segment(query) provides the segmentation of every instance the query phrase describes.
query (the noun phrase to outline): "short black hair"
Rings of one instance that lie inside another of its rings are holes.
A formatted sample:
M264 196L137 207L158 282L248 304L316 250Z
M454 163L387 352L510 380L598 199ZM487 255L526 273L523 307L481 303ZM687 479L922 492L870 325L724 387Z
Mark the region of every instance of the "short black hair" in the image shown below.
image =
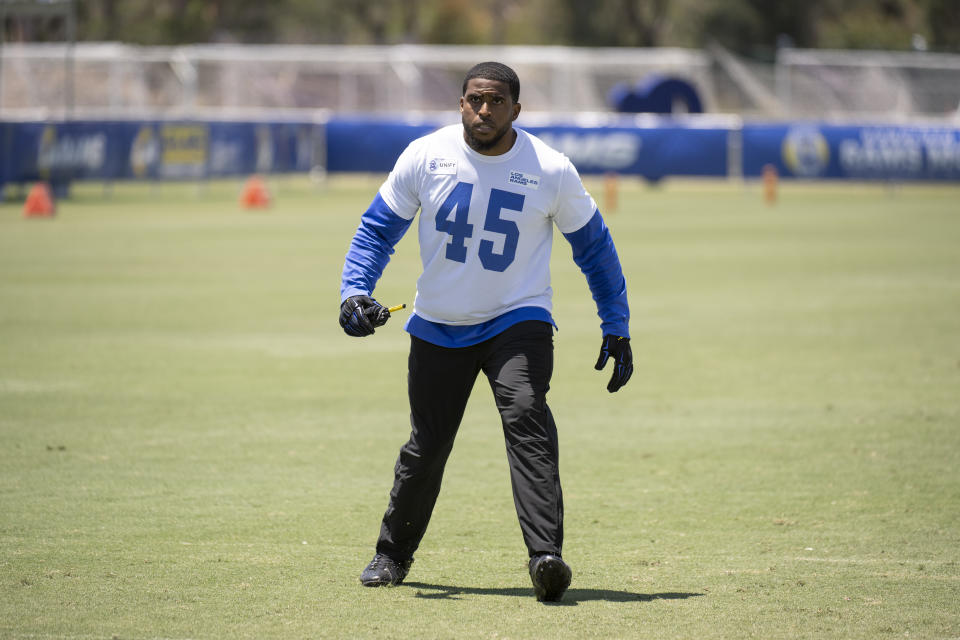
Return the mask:
M511 97L513 102L517 103L519 99L520 85L519 79L516 73L509 67L501 63L489 61L477 64L468 71L463 81L462 91L462 95L466 93L466 87L470 79L479 78L503 82L507 84L509 88Z

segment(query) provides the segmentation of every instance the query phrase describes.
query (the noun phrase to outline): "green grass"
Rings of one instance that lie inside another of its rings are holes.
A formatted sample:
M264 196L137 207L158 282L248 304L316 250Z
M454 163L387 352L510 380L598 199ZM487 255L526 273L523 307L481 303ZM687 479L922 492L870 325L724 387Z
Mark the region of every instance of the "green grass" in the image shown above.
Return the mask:
M636 374L623 392L606 394L606 375L592 370L600 339L593 301L561 237L555 250L556 365L550 403L558 420L567 517L565 553L575 579L561 606L538 604L532 596L510 490L499 422L486 383L478 383L447 470L443 493L406 586L365 590L356 579L373 550L398 448L408 435L404 364L409 343L399 317L367 340L347 339L336 324L339 276L346 245L378 181L343 179L320 191L299 180L274 181L276 206L268 212L243 212L236 203L240 184L118 186L107 199L99 186L78 186L55 220L24 220L17 200L0 206L0 638L903 638L957 638L960 625L960 188L786 185L776 207L766 207L756 186L675 182L656 189L624 182L619 212L606 212L629 280ZM412 302L419 265L413 232L402 241L376 293L386 303Z

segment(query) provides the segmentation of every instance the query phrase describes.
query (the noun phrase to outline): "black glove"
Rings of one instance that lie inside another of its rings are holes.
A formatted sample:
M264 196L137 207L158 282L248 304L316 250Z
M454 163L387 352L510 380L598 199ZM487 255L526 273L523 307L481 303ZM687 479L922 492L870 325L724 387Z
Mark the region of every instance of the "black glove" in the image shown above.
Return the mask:
M384 325L390 317L390 312L371 297L364 295L358 295L347 298L341 305L339 319L340 325L348 335L355 337L363 337L373 334L376 328Z
M610 357L614 358L614 365L612 376L607 386L607 390L612 393L618 390L627 383L633 372L632 352L628 338L608 334L604 335L599 357L595 366L595 370L602 370Z

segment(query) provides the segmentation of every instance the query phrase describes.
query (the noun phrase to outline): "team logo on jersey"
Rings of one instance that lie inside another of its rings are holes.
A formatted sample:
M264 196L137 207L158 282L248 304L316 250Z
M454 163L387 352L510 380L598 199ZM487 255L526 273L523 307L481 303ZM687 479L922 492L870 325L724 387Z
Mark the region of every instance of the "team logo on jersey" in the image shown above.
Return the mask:
M453 159L435 158L428 162L427 166L429 173L436 175L456 175L457 171L457 161Z
M508 181L512 184L515 184L533 189L535 190L539 188L540 182L540 176L525 173L518 171L514 171L510 170Z

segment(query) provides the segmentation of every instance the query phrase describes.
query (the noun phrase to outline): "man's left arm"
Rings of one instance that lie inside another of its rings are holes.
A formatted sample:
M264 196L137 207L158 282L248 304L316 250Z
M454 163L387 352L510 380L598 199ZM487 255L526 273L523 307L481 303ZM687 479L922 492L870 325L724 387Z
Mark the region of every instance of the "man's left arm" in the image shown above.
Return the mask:
M563 234L572 247L574 261L585 275L600 317L603 340L599 357L595 367L598 371L603 369L608 359L614 359L614 369L607 388L612 394L626 384L633 372L632 353L629 342L629 310L626 285L618 255L610 233L599 211L595 210L586 224L574 231Z

